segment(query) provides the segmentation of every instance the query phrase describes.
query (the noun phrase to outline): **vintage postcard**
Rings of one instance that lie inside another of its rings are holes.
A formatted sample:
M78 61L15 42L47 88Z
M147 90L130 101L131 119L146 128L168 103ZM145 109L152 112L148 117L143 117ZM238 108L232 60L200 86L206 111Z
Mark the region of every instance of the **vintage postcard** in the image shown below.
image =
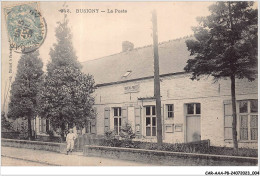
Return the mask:
M258 159L258 1L195 1L187 2L175 1L142 2L38 1L29 2L3 1L1 5L1 76L1 166L193 166L194 172L205 175L259 175ZM201 171L198 166L241 166L233 170L226 167L221 169L204 167ZM182 173L192 174L185 168ZM168 173L173 175L181 172L177 171Z

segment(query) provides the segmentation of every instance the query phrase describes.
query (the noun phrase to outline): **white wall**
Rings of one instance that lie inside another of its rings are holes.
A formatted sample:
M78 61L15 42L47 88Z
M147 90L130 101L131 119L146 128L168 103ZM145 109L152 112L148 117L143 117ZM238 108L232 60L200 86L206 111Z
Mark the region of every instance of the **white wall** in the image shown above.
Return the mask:
M164 133L164 141L167 142L178 143L185 142L185 110L184 105L187 103L201 103L201 139L210 139L212 145L221 146L232 146L232 143L224 142L224 115L223 104L224 100L231 100L230 84L230 80L223 80L214 83L211 78L206 79L202 79L199 81L191 81L188 74L177 75L164 77L161 78L161 96L163 111L165 113L165 104L174 104L174 119L167 119L166 114L162 114L164 124L183 124L183 132ZM136 81L99 87L95 93L95 102L98 114L97 119L97 134L104 134L104 107L118 107L140 105L140 106L149 105L155 105L155 101L151 100L138 101L138 98L152 97L154 93L153 90L154 86L153 83L153 79L145 79L147 80ZM257 99L257 80L253 82L249 82L246 80L236 80L236 92L237 100L246 99ZM124 91L124 86L132 86L138 84L140 85L139 92L126 94ZM240 143L240 147L257 147L257 143ZM111 119L110 124L112 129L113 119ZM144 122L142 126L144 133ZM145 118L143 114L141 118Z

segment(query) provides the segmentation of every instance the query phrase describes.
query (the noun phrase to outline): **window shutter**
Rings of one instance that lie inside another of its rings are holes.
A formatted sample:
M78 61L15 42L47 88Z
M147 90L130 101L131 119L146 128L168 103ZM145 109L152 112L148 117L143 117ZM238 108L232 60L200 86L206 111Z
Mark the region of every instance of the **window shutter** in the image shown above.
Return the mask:
M232 124L233 120L232 111L231 101L224 101L224 140L232 140Z
M40 117L39 120L39 132L42 132L42 121Z
M94 107L93 109L94 113L94 117L92 118L96 119L97 113L97 107Z
M166 117L164 117L167 121L168 117L168 104L165 104L164 109L164 116Z
M165 124L165 119L164 119L166 115L165 114L164 108L165 108L164 104L162 104L161 107L161 118L162 132L162 136L164 140L165 138L165 127L164 122Z
M44 132L45 134L46 130L46 119L43 118L42 121L42 132Z
M110 122L110 107L105 107L104 110L104 132L107 132L109 130Z
M34 119L31 119L31 127L32 131L31 129L32 136L34 136L35 130L34 123Z
M31 128L33 132L35 128L34 125L34 119L31 119Z
M135 108L135 131L136 135L141 135L141 107L138 105L136 105Z
M85 125L85 133L89 133L89 123L91 122L87 121L87 123Z
M92 125L91 131L92 129L91 133L93 134L96 134L96 125Z
M91 134L96 134L96 126L97 112L97 107L94 107L93 110L94 110L94 114L95 114L92 120L91 121Z
M96 122L97 121L93 120L91 122L91 134L96 134Z
M123 106L125 107L122 107L122 127L124 127L126 125L127 121L127 107Z

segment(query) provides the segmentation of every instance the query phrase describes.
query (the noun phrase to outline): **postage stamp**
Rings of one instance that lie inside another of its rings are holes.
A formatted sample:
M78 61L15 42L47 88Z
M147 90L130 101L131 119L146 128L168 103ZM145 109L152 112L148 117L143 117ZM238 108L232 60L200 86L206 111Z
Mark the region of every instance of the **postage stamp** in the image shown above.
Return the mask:
M38 2L35 2L31 3L27 3L9 7L4 8L6 23L8 34L10 44L10 48L11 48L16 52L22 53L26 53L34 51L40 47L43 43L46 37L47 33L47 26L45 20L42 16L39 7Z

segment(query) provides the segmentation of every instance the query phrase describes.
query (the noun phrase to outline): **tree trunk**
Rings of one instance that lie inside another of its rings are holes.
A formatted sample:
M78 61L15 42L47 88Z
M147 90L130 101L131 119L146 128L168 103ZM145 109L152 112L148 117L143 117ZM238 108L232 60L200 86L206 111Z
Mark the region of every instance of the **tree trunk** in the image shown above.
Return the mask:
M230 75L232 76L230 77L231 81L231 88L232 104L232 112L233 116L232 129L233 143L235 151L236 150L238 149L237 136L237 129L236 131L237 123L236 107L236 103L235 86L235 75ZM229 13L230 23L230 28L232 32L233 30L233 21L231 11L231 2L228 2ZM234 74L234 68L233 64L234 58L232 58L230 62L231 66L231 71L232 69L233 73ZM231 45L233 49L234 46L234 40L232 35Z
M65 125L62 121L61 126L61 135L60 133L61 138L61 142L64 142L65 141L65 137L64 133L65 129Z
M233 74L231 77L231 89L232 105L232 112L233 116L232 129L233 143L235 151L236 150L238 149L237 134L237 129L236 131L237 125L237 121L236 106L236 102L235 87L235 77Z
M29 140L32 140L32 134L31 121L31 117L28 117L28 136Z

